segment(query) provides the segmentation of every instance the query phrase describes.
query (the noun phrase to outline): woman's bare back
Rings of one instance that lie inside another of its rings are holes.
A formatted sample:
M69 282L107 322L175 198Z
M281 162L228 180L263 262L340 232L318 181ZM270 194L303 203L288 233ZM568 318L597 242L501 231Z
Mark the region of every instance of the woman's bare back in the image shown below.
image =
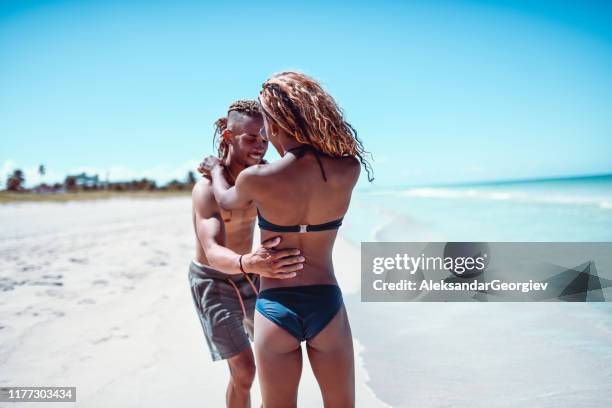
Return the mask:
M327 181L323 180L323 174L313 150L307 148L301 158L290 152L278 162L261 167L256 197L254 201L263 217L267 220L277 225L321 224L344 217L348 209L352 192L359 176L360 164L358 160L352 157L335 158L321 154L319 156ZM281 280L262 279L262 290L273 287L336 283L332 261L332 250L337 233L336 229L316 232L298 233L280 233L261 229L261 240L280 235L283 243L278 248L299 248L306 259L303 270L293 279Z

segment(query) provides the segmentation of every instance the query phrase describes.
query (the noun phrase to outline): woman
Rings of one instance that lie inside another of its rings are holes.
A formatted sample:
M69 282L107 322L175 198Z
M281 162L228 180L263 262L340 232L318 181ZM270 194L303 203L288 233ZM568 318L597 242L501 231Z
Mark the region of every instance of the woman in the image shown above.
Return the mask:
M220 206L228 209L241 208L254 202L257 207L262 240L281 235L283 247L299 248L306 259L303 268L294 279L278 280L262 278L260 291L256 305L255 328L255 352L264 408L296 406L298 386L302 368L301 341L306 341L309 360L321 390L325 407L354 407L354 367L351 331L332 265L332 251L337 231L348 208L352 191L359 177L361 161L370 176L370 166L364 158L365 151L354 130L344 119L341 111L331 96L326 93L316 81L300 73L285 72L268 79L260 93L260 103L264 117L262 136L273 144L282 158L274 163L249 167L241 173L232 189L224 178L220 163L211 162L214 192Z

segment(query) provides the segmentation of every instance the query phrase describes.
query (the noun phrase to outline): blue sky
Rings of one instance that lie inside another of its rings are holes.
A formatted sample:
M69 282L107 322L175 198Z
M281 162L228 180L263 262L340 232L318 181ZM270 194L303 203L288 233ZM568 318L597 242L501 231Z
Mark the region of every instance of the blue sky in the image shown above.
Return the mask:
M48 167L47 181L62 179L65 174L84 170L117 179L148 176L163 182L183 175L205 155L211 153L212 124L234 99L256 97L262 82L274 72L295 68L318 78L343 107L347 117L373 155L377 186L389 186L602 173L612 170L612 7L604 2L480 2L476 1L388 2L307 2L231 3L131 1L5 1L0 3L0 183L12 168L23 168L30 185L39 180L35 170L40 162Z

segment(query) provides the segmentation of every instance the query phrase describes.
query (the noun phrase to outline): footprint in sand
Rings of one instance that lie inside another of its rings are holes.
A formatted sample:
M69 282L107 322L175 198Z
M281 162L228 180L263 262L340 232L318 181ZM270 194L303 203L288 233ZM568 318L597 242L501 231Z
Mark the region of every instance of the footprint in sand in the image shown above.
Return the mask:
M104 286L108 285L108 281L101 279L97 279L99 280L95 280L91 283L95 286Z
M29 306L24 309L15 313L15 316L21 316L25 314L30 310L33 308L30 306Z
M168 265L166 261L160 260L149 260L148 262L147 260L147 265L149 265L155 267L161 267L166 266Z
M27 284L34 286L63 286L63 282L62 281L63 275L61 274L44 274L42 277L43 281L31 281Z
M3 277L0 277L0 290L5 291L13 290L15 282L11 279Z
M66 300L70 300L74 299L78 297L78 293L77 293L73 291L67 291L64 289L48 289L43 292L36 292L35 295L40 297L45 296L46 296L63 299Z
M122 332L120 328L116 327L112 327L114 328L111 328L111 333L107 335L92 341L92 344L96 344L96 345L104 343L109 341L113 339L128 339L129 337L130 336Z
M106 336L92 341L92 344L99 344L104 343L108 341L113 337L111 336Z
M30 282L26 280L20 281L15 281L7 278L5 279L0 280L0 290L4 291L8 291L12 290L17 286L25 285L25 284Z
M28 284L32 286L63 286L63 282L57 282L37 281L32 281L28 283Z
M47 316L62 317L66 316L64 312L46 308L35 312L31 312L31 316L37 317L40 316Z

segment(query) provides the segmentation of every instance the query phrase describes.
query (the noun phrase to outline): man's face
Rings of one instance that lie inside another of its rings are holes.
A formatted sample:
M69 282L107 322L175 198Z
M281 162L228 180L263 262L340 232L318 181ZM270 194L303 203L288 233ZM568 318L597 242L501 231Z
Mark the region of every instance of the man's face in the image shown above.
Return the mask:
M260 130L263 126L263 121L261 117L253 117L242 115L239 121L231 124L231 144L233 147L233 159L239 160L243 164L247 166L258 164L262 161L268 146L268 142L263 139L260 134Z

